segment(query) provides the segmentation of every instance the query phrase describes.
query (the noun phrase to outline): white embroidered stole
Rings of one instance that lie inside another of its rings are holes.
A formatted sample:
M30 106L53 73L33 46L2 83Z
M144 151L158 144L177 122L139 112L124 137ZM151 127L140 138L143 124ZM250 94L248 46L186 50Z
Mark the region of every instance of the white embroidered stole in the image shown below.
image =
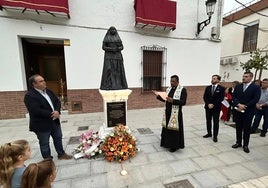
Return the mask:
M164 110L164 112L162 120L162 126L168 129L175 130L179 131L179 124L178 120L179 110L179 105L172 105L172 109L170 118L167 127L166 124L166 116L165 111L167 110ZM183 86L178 85L174 93L173 98L173 99L178 100L180 100L181 92L183 88ZM170 86L166 91L167 95L170 92L171 88Z

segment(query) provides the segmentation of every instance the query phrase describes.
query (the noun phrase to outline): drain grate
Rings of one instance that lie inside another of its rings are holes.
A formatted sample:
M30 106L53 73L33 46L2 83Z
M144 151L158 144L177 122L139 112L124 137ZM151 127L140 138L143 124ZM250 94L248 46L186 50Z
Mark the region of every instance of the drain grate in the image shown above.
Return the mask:
M182 180L166 184L164 184L165 188L194 188L194 186L186 179L184 180Z
M89 126L80 126L79 128L78 126L78 131L88 130Z
M137 131L141 134L153 134L152 130L149 128L138 128Z
M80 136L73 136L72 138L71 136L68 142L68 144L78 144L81 142L79 140Z

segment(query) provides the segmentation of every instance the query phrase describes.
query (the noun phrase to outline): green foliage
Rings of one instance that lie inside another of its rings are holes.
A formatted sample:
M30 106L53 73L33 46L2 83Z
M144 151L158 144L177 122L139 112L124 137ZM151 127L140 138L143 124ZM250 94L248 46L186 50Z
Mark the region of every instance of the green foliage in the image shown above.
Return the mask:
M247 62L243 63L240 62L240 68L241 66L244 71L251 71L251 69L255 69L254 80L256 80L257 73L259 72L259 78L257 79L261 80L262 71L268 69L268 54L262 55L262 51L261 53L260 49L257 49L257 50L250 52L250 58Z

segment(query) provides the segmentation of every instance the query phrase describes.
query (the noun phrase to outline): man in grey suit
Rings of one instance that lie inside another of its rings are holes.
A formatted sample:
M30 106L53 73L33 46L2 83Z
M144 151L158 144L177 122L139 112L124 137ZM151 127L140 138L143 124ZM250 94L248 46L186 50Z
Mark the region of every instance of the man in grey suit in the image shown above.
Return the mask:
M234 90L233 99L233 105L236 110L234 116L235 114L236 130L236 144L235 144L231 147L235 149L241 147L242 147L242 139L243 141L243 148L244 152L249 153L250 151L248 147L250 137L250 133L251 125L254 114L255 106L258 101L259 101L260 95L260 87L252 82L253 77L253 73L249 72L245 72L242 79L242 83L237 85Z

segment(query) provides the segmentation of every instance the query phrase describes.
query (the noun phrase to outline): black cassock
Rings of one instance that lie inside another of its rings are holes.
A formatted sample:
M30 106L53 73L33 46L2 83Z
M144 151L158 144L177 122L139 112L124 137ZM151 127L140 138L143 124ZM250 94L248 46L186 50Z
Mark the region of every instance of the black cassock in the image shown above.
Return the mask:
M165 108L166 114L166 126L167 126L170 119L172 109L172 105L179 105L178 121L179 125L179 131L167 129L167 128L162 127L161 139L161 143L160 146L168 148L177 149L184 148L184 138L183 121L182 106L186 104L187 94L187 92L185 88L183 88L181 92L180 100L173 99L173 103L168 102L166 101L166 110ZM176 89L176 87L172 87L172 88L168 94L168 98L169 97L173 98L174 93ZM158 99L161 101L165 102L159 95L157 98Z

